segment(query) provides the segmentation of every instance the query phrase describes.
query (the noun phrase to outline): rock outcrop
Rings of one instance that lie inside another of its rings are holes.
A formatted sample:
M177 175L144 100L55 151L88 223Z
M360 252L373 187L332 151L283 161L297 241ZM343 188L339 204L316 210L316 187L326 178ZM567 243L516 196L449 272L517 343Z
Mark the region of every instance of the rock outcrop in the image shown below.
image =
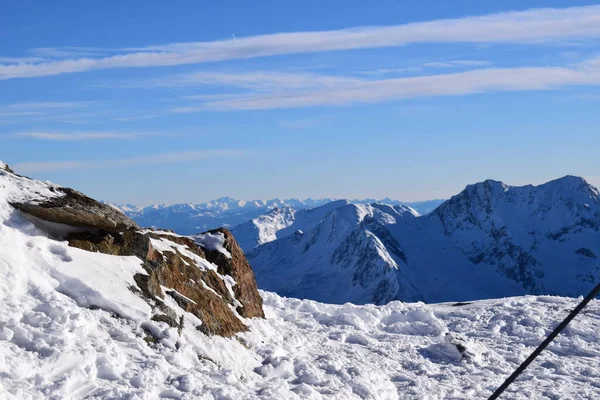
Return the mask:
M230 269L212 264L203 249L190 238L176 235L166 231L140 230L129 230L117 235L105 233L76 232L68 235L69 245L86 250L121 256L135 256L141 259L148 275L139 274L134 277L140 294L155 308L155 317L179 328L181 323L174 317L175 313L165 303L165 296L171 297L180 308L195 315L202 323L196 327L204 333L210 335L230 336L238 332L246 330L246 326L236 314L235 309L242 317L264 317L262 310L262 300L258 292L252 271L242 254L243 259L233 258L229 261ZM237 245L231 236L228 243L233 249ZM247 266L248 270L236 271L240 266Z
M73 189L55 186L50 186L49 189L57 195L41 200L36 200L25 202L10 202L12 206L24 212L46 221L63 224L76 227L101 230L114 233L123 231L127 229L134 229L138 228L137 224L132 220L116 209L101 203Z
M237 282L233 289L236 297L244 306L237 308L238 313L246 318L259 317L265 318L262 307L262 299L256 289L256 280L252 269L241 248L236 241L230 231L224 228L213 230L208 233L221 233L224 237L224 247L230 256L228 256L222 252L215 250L204 249L206 257L208 261L217 265L219 273L231 276Z
M14 174L6 169L6 173L23 188L23 193L9 201L10 205L24 213L33 222L52 236L67 239L70 246L88 251L120 256L133 256L140 259L146 274L138 273L133 278L137 286L129 288L146 300L152 308L152 319L182 329L184 313L192 313L197 319L197 329L208 335L230 336L247 329L243 318L264 317L262 303L253 272L244 254L230 232L224 229L214 231L223 237L223 247L219 249L206 248L189 237L181 236L169 231L146 229L142 230L130 219L117 210L74 190L47 183L39 182L33 192L27 190L27 182L37 182ZM153 333L147 331L150 342Z
M14 173L14 172L8 165L1 162L0 163L0 170L3 170L7 172L15 174Z

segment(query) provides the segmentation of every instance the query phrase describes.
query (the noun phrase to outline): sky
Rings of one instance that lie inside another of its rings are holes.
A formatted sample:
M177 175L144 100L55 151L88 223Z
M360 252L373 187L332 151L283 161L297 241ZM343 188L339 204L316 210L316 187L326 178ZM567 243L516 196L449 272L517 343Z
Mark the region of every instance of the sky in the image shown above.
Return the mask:
M492 178L512 185L539 184L568 174L581 176L600 187L600 4L588 1L384 1L372 2L343 0L290 2L272 1L169 2L155 1L23 1L3 3L0 15L0 159L22 174L76 188L98 199L141 205L156 203L200 202L226 196L244 200L279 197L392 198L408 201L450 197L469 184Z

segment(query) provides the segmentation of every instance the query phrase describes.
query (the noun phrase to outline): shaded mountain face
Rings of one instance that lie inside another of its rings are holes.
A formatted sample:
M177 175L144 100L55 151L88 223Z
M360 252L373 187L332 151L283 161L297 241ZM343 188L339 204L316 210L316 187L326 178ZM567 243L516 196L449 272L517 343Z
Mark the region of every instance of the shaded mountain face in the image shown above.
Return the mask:
M291 215L304 210L314 209L329 203L333 203L331 207L335 207L338 201L347 201L328 198L322 199L281 199L241 201L226 197L209 202L197 204L185 203L169 205L157 204L142 208L129 204L118 204L106 203L123 212L141 226L156 227L172 230L180 234L187 235L219 227L233 228L257 218L263 218L259 225L272 222L275 229L281 229L286 227ZM443 200L430 200L421 202L404 203L413 207L420 214L426 214L433 211ZM257 232L261 230L261 235L255 234L253 240L260 242L269 236L265 231L273 231L271 227L259 227ZM369 204L377 201L370 199L363 200L352 200L353 203L362 204ZM394 205L401 204L398 200L385 199L378 202ZM276 209L281 209L282 216L265 217L272 212L279 213Z
M285 295L339 303L348 301L380 304L395 299L409 301L422 300L430 302L454 301L528 294L554 294L572 296L584 295L600 276L600 199L598 191L581 178L569 176L538 186L513 187L491 180L468 186L464 191L445 202L429 215L419 216L404 206L346 204L324 214L321 220L302 230L293 228L298 218L287 227L287 234L274 241L262 244L248 253L260 287Z

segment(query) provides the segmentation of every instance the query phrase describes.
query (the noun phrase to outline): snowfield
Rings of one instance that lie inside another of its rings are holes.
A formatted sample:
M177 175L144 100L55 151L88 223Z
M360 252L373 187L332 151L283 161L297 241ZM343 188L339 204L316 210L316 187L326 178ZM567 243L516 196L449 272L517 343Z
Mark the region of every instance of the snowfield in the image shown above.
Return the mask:
M392 302L384 306L330 305L307 300L289 299L263 291L266 319L245 320L251 329L232 338L208 337L193 327L199 323L172 300L167 304L186 319L181 333L162 322L149 321L150 307L130 289L133 273L143 273L140 260L134 257L120 257L83 251L51 238L8 204L7 200L37 193L52 193L48 184L0 173L0 376L0 399L348 399L445 399L486 398L576 304L578 299L533 296L481 301L465 305ZM600 399L600 303L594 300L506 393L505 399L553 398ZM147 341L149 331L159 341Z

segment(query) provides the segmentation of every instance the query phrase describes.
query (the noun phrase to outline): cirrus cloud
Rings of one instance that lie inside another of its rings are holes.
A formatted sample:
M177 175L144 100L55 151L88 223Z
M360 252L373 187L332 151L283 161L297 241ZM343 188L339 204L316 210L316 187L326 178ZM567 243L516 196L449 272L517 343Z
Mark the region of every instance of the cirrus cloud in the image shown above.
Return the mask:
M146 165L153 165L169 163L179 163L210 159L241 157L248 156L254 153L252 150L239 149L207 149L194 151L174 152L152 155L109 160L83 160L61 161L45 161L25 162L17 163L12 166L14 170L20 173L27 174L56 171L67 170L98 169L120 167Z
M67 48L62 54L59 47L45 51L37 48L37 54L60 56L82 55L78 58L72 58L46 62L23 62L0 65L0 79L22 78L47 76L101 69L170 66L290 54L401 46L418 43L544 43L562 41L596 39L600 38L600 5L582 7L533 9L527 11L507 12L478 16L411 23L393 26L362 27L338 30L280 33L206 42L172 43L166 45L119 49L105 49Z

